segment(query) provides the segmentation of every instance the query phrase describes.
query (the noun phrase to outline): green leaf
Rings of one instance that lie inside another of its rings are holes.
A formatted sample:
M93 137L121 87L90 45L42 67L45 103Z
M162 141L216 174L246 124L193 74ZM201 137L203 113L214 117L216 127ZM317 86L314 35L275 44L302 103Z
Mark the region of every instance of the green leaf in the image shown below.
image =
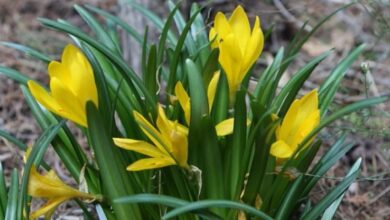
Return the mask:
M254 94L254 96L258 98L260 103L263 105L268 106L270 103L274 98L279 81L283 73L279 71L284 53L284 48L281 48L278 52L272 64L265 70L260 79L256 87Z
M164 26L164 21L157 15L151 11L147 9L142 5L137 3L133 0L127 0L127 3L131 5L134 9L141 13L141 14L147 18L153 23L154 23L158 30L162 30ZM177 40L174 34L170 31L168 34L168 38L172 45L176 45L177 44Z
M340 83L345 74L347 70L357 58L365 47L364 43L363 45L361 45L355 49L334 68L332 72L329 76L321 86L319 92L319 103L320 111L322 116L326 114L328 106L332 103L334 96L336 93L340 85Z
M172 8L166 21L161 32L161 34L158 49L157 59L157 63L158 65L162 65L164 53L166 49L165 48L167 37L168 36L170 32L170 28L173 20L176 13L178 13L178 5L177 5Z
M230 193L230 197L233 201L239 199L242 189L242 185L246 171L246 167L245 165L249 162L244 160L243 156L246 149L247 131L247 114L245 98L246 92L242 89L236 93L236 97L234 119L234 127L231 146L227 146L229 147L227 154L231 156L228 160L230 165L228 172L228 176L230 177L229 184Z
M175 23L179 33L182 33L186 25L186 22L183 16L180 11L177 11L174 16ZM188 50L190 55L194 55L196 52L197 51L195 43L193 37L192 39L192 35L187 35L185 39L185 45ZM180 2L179 3L175 5L171 0L168 0L168 6L171 11L173 11L179 6Z
M7 189L6 185L4 172L3 167L1 161L0 164L0 219L2 220L6 217L5 216L7 205L8 197L7 193Z
M288 219L291 213L291 209L292 211L297 205L296 197L299 195L299 191L301 187L302 179L303 181L303 176L299 176L294 182L290 188L289 189L286 195L283 199L283 201L281 205L278 209L277 213L275 217L276 220Z
M126 197L116 198L113 203L148 203L159 204L164 205L170 207L177 207L185 205L190 203L188 201L169 196L152 194L137 194L139 195L124 196Z
M101 106L101 109L103 117L111 131L112 129L115 125L114 124L114 118L113 120L114 112L111 99L110 98L108 90L108 86L106 82L106 78L102 69L101 64L104 64L105 58L97 51L94 48L90 47L83 47L84 49L83 51L88 58L94 71L96 87L98 92L99 106Z
M132 27L127 23L121 19L105 11L90 5L85 5L86 8L104 17L109 20L118 25L124 30L131 36L139 43L141 44L143 39L141 35Z
M57 134L63 125L65 121L63 121L56 125L51 126L43 132L43 133L38 139L33 146L28 158L24 166L24 170L22 178L20 185L19 194L18 209L19 207L18 215L18 219L22 219L25 211L29 210L27 201L28 199L27 190L30 172L34 164L37 167L41 165L42 159L49 145Z
M116 47L116 44L112 41L111 37L107 34L107 32L94 17L83 8L78 5L74 5L75 10L76 10L83 19L96 34L99 40L100 41L109 48L113 51L119 53L120 49Z
M21 84L27 84L28 80L31 80L31 78L26 76L18 71L15 70L7 67L0 66L0 74L2 74L17 82Z
M203 192L207 198L220 198L224 195L222 173L219 171L222 169L221 154L219 151L216 132L213 124L208 116L208 105L206 92L204 86L202 77L195 63L191 59L186 59L186 68L189 81L191 105L191 121L189 130L189 152L190 162L199 167L204 175L203 180Z
M18 189L19 187L18 174L16 169L15 168L12 172L11 177L11 183L9 187L8 198L8 202L7 202L5 219L7 220L11 220L18 219L17 217L18 207Z
M27 145L26 145L18 139L14 137L6 132L0 129L0 136L4 138L17 146L20 150L25 151L26 151L27 147Z
M200 210L217 207L220 208L236 209L241 210L249 214L264 220L272 220L272 218L266 214L250 206L241 203L225 200L203 200L205 201L201 201L193 202L189 204L179 207L168 212L161 218L164 220L172 218L173 218L182 214Z
M332 220L345 194L344 192L340 197L331 204L325 211L321 219L322 220ZM349 176L354 174L354 173L359 171L361 163L361 158L359 158L353 165L351 169L349 171L346 176Z
M163 205L169 207L180 207L191 203L188 201L169 196L153 194L137 194L139 195L128 196L120 198L114 200L114 203L137 203L135 204L142 203L158 204ZM218 216L209 212L199 211L201 212L197 212L200 216L205 218L208 219L221 219Z
M23 45L10 42L0 42L0 45L3 45L8 47L13 48L22 52L23 52L28 56L35 58L46 63L50 63L53 59L45 54L42 53L38 51L37 50Z
M191 27L191 35L195 42L198 49L198 51L194 54L199 56L199 58L201 66L204 66L209 55L210 51L210 46L209 48L210 43L208 37L207 28L204 21L202 14L198 14L196 18ZM190 16L194 15L197 11L201 10L198 4L194 3L191 5L191 9Z
M176 45L173 57L173 59L170 63L169 68L170 73L167 84L167 91L168 95L173 93L174 84L176 80L177 75L177 71L180 57L181 57L182 50L187 35L190 30L192 23L195 21L196 17L200 12L200 9L198 12L192 15L192 16L186 24L181 33L178 41Z
M327 192L326 196L319 201L315 207L314 207L302 217L302 220L306 220L317 219L323 214L325 210L341 196L343 195L343 194L354 181L355 181L359 174L359 169L361 162L361 158L359 158L355 163L352 168L352 171L345 177L343 181L342 181L328 193Z
M355 144L352 144L342 145L342 143L338 144L336 142L330 151L334 149L338 151L333 154L325 154L323 158L317 163L309 173L314 176L309 176L306 181L305 186L302 191L302 197L305 197L315 185L322 176L326 174L326 172L348 152L354 145ZM326 157L332 155L330 158L326 159Z
M338 9L334 11L321 20L310 32L303 36L302 35L303 31L304 33L304 28L307 24L307 22L305 22L299 32L295 35L293 39L290 43L287 49L287 57L289 57L293 56L299 52L299 51L307 40L327 21L340 11L341 11L349 7L354 4L355 4L353 1L352 3L345 5ZM291 59L282 69L283 72L288 66L291 62L292 60Z
M283 117L294 100L299 91L305 82L309 77L318 64L324 60L325 58L331 54L331 51L327 51L312 60L297 72L288 82L282 89L274 101L273 106L280 117Z
M220 78L218 83L215 97L211 114L212 118L216 124L222 121L228 117L229 101L229 92L227 79L225 74L221 72L220 77Z
M158 84L157 85L158 76L157 49L155 45L152 45L150 48L148 59L147 58L146 70L143 76L144 78L145 87L147 88L150 93L157 96Z
M187 75L189 80L190 95L191 103L191 127L198 129L200 128L200 123L203 117L208 114L209 109L208 104L206 91L204 86L202 77L200 72L198 68L195 63L191 59L187 59L185 64L186 68Z
M254 117L251 124L250 135L248 139L248 146L250 146L254 143L254 147L253 158L250 163L248 180L246 185L246 189L242 198L245 202L250 204L254 204L256 197L264 182L265 175L268 163L271 158L269 153L271 145L274 139L274 135L276 127L277 127L278 121L272 121L271 114L273 112L267 111L265 107L256 102L251 102L252 112L256 112L259 117ZM252 154L252 152L250 151L245 154Z
M134 185L125 169L127 164L124 160L122 151L114 145L112 138L107 129L102 118L101 114L92 102L87 103L88 130L90 137L91 144L95 154L96 161L99 167L102 180L103 188L107 194L109 201L121 197L135 193ZM112 204L115 216L119 219L142 219L139 207L135 205L121 204L115 203Z
M204 85L209 85L209 83L211 80L214 74L218 69L219 65L218 63L219 51L218 49L215 49L211 51L211 52L208 56L205 64L203 68L202 73L203 77Z

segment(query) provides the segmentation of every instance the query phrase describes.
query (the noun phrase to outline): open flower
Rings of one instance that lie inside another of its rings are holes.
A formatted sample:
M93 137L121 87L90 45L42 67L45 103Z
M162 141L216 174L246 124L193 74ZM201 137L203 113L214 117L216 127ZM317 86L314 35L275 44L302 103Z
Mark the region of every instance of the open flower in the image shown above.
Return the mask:
M214 25L209 32L209 38L212 43L212 48L219 48L219 61L226 74L229 87L230 98L233 100L235 91L236 91L251 67L256 61L262 52L264 41L264 37L260 25L260 20L258 16L256 17L253 29L251 31L249 20L244 10L240 5L236 7L228 21L223 13L219 12L217 14L214 21Z
M62 59L61 63L56 61L49 62L48 70L50 77L50 93L36 82L32 80L28 81L28 86L32 94L36 100L50 111L62 117L70 120L87 128L87 121L85 105L88 101L92 101L98 107L98 95L93 72L90 63L82 52L76 47L70 44L65 47L62 55Z
M74 198L85 199L91 200L100 199L100 196L90 194L82 192L67 185L63 182L58 177L53 170L50 171L44 175L37 172L35 167L32 167L29 178L28 189L28 194L33 197L40 198L44 198L48 199L47 203L37 210L31 213L30 216L31 219L35 219L42 215L45 215L45 219L49 219L54 212L57 206L66 201Z
M292 104L286 114L281 124L276 131L276 142L273 143L270 150L270 153L277 158L281 159L285 159L289 158L293 155L296 150L298 146L313 129L319 124L320 120L320 112L318 108L318 94L316 89L303 96L301 99L296 99Z
M157 129L145 119L142 115L135 111L134 112L134 116L136 121L144 133L153 143L153 145L145 141L139 140L120 138L115 138L113 139L116 145L122 148L140 153L148 156L151 158L141 159L133 163L127 167L127 170L132 171L137 171L149 169L154 169L173 165L177 165L184 168L189 169L189 165L187 164L188 150L188 128L180 124L176 121L172 121L167 118L162 107L158 105Z

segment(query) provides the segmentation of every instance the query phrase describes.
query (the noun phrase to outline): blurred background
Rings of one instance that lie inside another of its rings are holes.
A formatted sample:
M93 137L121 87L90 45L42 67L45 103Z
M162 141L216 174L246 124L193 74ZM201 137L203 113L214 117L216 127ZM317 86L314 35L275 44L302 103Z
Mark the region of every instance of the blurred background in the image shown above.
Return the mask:
M364 98L390 93L390 0L361 0L352 6L338 13L329 21L307 42L282 81L287 82L292 74L309 60L325 51L334 48L333 54L317 67L309 82L304 85L307 90L316 88L329 73L330 69L353 48L363 43L367 45L365 51L348 71L332 108L336 109L347 104ZM321 134L324 143L323 152L332 143L336 136L345 131L349 132L348 139L356 144L353 150L330 172L322 180L320 185L312 194L312 198L320 198L333 186L358 157L363 157L362 177L350 188L337 213L337 219L390 219L390 104L386 103L369 110L364 110L350 115L332 125ZM0 41L9 41L30 46L58 58L65 44L70 42L70 37L42 27L37 20L38 16L53 19L61 18L81 27L88 32L86 26L73 8L75 4L90 4L104 9L119 16L138 30L142 34L146 25L151 26L142 16L127 5L125 0L70 0L66 1L46 0L0 0ZM260 16L262 28L267 29L273 26L274 30L265 45L265 49L258 63L259 72L273 59L277 50L288 43L304 22L309 21L304 31L310 31L322 18L351 1L345 0L296 0L292 1L282 0L229 0L197 1L183 0L181 7L183 13L187 15L190 6L194 1L205 7L202 12L210 27L217 11L230 12L239 4L243 6L253 22L255 15ZM10 133L28 144L32 144L40 133L38 126L33 121L31 115L17 84L0 74L0 128ZM0 66L11 67L44 83L48 80L46 66L29 58L14 50L0 46ZM22 155L15 147L3 140L0 140L0 160L7 171L15 167L20 167ZM122 36L124 55L134 68L138 69L140 52L138 46L125 36ZM166 0L135 0L165 19L168 12ZM61 213L71 219L78 219L77 211L69 204L61 207ZM66 174L62 171L60 162L49 153L48 158L62 178L66 179ZM158 39L158 34L155 30L150 37L152 41Z

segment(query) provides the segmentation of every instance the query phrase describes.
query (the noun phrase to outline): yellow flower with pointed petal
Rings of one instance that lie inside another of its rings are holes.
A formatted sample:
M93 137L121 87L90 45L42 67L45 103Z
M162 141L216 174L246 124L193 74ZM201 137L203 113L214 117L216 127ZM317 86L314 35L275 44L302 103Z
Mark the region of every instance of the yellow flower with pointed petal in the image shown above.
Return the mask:
M188 94L179 80L176 84L175 89L175 94L184 112L187 125L191 124L190 123L191 107L190 98ZM224 136L229 135L233 133L234 122L234 118L230 118L223 121L222 121L215 126L217 136ZM214 99L218 82L220 76L220 72L219 71L214 74L214 75L211 80L208 87L207 96L208 94L209 111L211 111L211 109Z
M175 94L185 114L185 119L188 126L190 123L190 112L191 114L190 98L188 94L180 81L178 81L175 86ZM209 110L210 111L211 111L218 83L218 81L220 76L220 72L218 71L216 72L215 72L212 78L209 83L207 91Z
M101 199L100 196L88 194L75 189L67 185L63 182L58 177L53 170L50 171L44 175L37 172L35 167L32 167L30 173L28 187L28 194L33 197L40 198L44 198L48 199L47 203L43 206L30 214L30 219L35 219L42 215L45 215L45 219L49 219L54 212L57 206L66 201L72 199L76 198L92 200Z
M53 61L48 65L48 70L50 77L50 93L36 82L32 80L28 81L28 86L32 94L36 100L50 111L62 117L70 120L87 128L87 123L86 110L85 106L88 101L92 101L98 107L98 95L92 68L89 62L83 53L76 47L70 44L65 47L62 56L62 62Z
M167 118L162 107L159 104L158 109L158 115L156 123L157 125L157 129L145 119L142 115L135 111L134 116L136 121L144 133L153 143L153 145L145 141L121 138L115 138L113 139L116 145L122 148L140 153L150 157L151 158L141 159L133 163L127 167L127 171L136 171L160 168L173 165L178 165L186 169L190 169L187 163L188 153L188 128L180 124L176 121L172 121Z
M271 155L272 155L279 159L285 159L289 158L293 155L296 150L298 146L313 129L319 124L320 120L320 112L318 108L318 94L316 89L303 96L301 99L296 99L292 104L286 114L281 124L276 131L276 142L273 143L270 150Z
M261 54L264 43L264 37L260 25L260 20L258 16L256 17L253 29L251 31L249 20L244 10L241 6L237 6L228 21L223 13L219 12L217 14L214 21L214 25L209 32L209 38L212 43L212 48L219 48L220 53L219 56L219 61L226 74L229 87L230 100L234 100L234 94L240 85L245 76Z

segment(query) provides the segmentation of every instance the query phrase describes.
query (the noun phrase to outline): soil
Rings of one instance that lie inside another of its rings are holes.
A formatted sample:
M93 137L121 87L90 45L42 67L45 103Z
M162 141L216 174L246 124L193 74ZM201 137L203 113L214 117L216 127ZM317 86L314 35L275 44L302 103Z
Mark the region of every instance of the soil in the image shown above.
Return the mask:
M308 41L283 80L286 83L294 72L314 57L334 47L334 53L320 64L309 81L305 85L305 91L318 87L342 57L346 56L350 50L363 43L367 45L363 53L348 71L335 100L332 110L361 99L390 93L390 2L386 0L361 0L356 4L338 13L320 28L318 32ZM325 130L321 135L325 143L319 155L327 149L342 132L349 131L348 141L354 143L354 149L345 157L326 175L311 196L315 199L319 199L341 179L357 158L361 157L363 161L361 176L349 189L336 215L336 219L390 219L390 163L390 103L385 104L349 115ZM71 40L65 35L43 28L36 18L43 17L54 19L62 18L86 29L86 26L72 7L75 4L91 4L117 14L120 10L115 0L78 0L66 1L44 0L0 0L0 41L9 41L27 45L49 54L53 57L58 57L62 47ZM203 11L209 17L208 22L216 11L232 11L237 4L243 4L253 20L255 15L260 15L264 30L274 25L274 30L266 44L264 52L259 62L261 66L270 62L279 48L286 45L304 22L308 20L307 31L314 27L321 19L350 1L344 0L317 0L283 1L278 0L258 1L245 0L239 1L216 0ZM41 132L34 121L18 84L0 74L0 129L5 130L27 144L32 145ZM46 67L43 63L37 62L12 49L0 45L0 66L13 68L33 78L45 83L47 79ZM0 159L7 174L14 168L21 168L23 155L10 143L0 139ZM48 152L47 158L62 178L71 183L66 173L60 172L62 166L53 152ZM80 211L68 205L60 208L58 216L75 217L80 216ZM184 1L183 10L188 6L190 1ZM163 11L160 6L159 12Z

